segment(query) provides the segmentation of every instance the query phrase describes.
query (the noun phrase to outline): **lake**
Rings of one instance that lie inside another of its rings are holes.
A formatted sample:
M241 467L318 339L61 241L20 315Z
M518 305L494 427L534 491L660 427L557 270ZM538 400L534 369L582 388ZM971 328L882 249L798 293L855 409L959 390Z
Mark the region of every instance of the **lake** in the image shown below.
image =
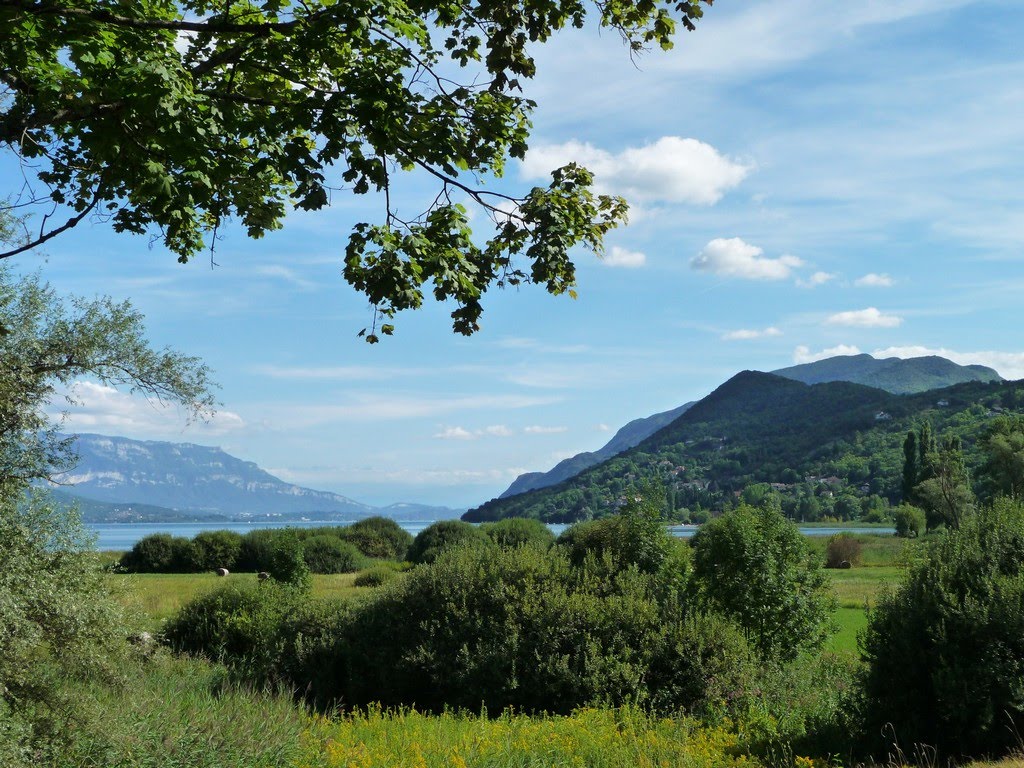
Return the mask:
M102 551L128 551L139 540L150 534L163 533L190 538L203 531L230 530L243 534L255 529L295 527L302 528L345 525L355 521L302 521L298 522L239 522L217 523L150 523L86 524L87 528L97 535L96 547ZM890 535L895 532L893 528L831 527L801 527L800 531L809 536L829 536L839 532L875 535ZM435 521L431 520L399 522L401 527L414 536ZM689 538L697 531L697 526L673 525L667 528L676 537ZM553 524L548 526L557 536L570 526L563 524Z

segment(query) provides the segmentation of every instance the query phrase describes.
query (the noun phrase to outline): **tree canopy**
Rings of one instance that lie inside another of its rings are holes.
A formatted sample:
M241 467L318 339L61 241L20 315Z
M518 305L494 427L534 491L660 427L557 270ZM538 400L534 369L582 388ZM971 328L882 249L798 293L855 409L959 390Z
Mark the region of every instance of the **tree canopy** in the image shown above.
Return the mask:
M566 26L582 27L588 15L620 34L631 53L650 45L670 48L678 24L690 30L711 0L525 0L518 2L424 2L420 0L272 0L211 3L204 0L0 0L0 143L28 169L26 185L5 191L8 209L25 212L38 203L45 212L0 258L33 249L91 216L110 222L116 231L155 234L182 262L213 246L219 229L236 218L254 238L281 227L289 205L306 211L324 208L334 192L379 193L383 207L378 221L355 224L344 253L344 277L375 306L373 326L363 331L371 342L394 329L387 320L400 310L419 307L427 290L439 300L454 300L453 329L467 335L478 329L482 294L490 287L535 282L554 294L572 291L576 278L569 250L579 244L601 253L603 236L627 217L623 199L591 192L592 174L573 163L553 171L551 183L512 197L486 189L484 176L500 176L508 159L525 156L534 102L524 96L520 84L536 74L531 48ZM436 181L434 195L417 214L400 213L391 202L405 172L414 170ZM489 214L486 236L474 237L467 205Z
M117 386L181 405L193 416L211 411L214 403L209 369L197 359L169 349L154 349L144 338L143 318L128 302L118 303L108 298L89 300L78 298L64 299L36 276L16 279L8 269L0 268L0 498L34 480L65 468L71 460L68 442L60 437L46 409L62 397L74 401L73 383L81 377L90 377L102 383Z

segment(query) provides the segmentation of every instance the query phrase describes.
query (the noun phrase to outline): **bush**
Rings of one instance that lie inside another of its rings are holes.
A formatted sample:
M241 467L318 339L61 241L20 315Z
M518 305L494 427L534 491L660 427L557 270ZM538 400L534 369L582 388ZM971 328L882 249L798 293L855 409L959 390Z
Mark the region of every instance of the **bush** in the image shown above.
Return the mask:
M361 520L342 529L338 535L353 544L366 556L381 559L405 560L414 538L390 518L376 516Z
M834 569L844 567L844 563L850 566L861 564L863 543L850 532L841 532L830 537L826 547L825 562L825 567Z
M737 686L743 661L749 654L737 630L722 631L724 621L687 618L678 602L666 607L657 601L656 578L633 567L618 572L610 582L572 568L563 554L529 547L489 550L472 547L452 550L384 589L356 610L347 640L350 674L347 682L339 681L338 697L356 706L378 701L387 706L412 705L436 711L451 707L498 712L510 706L521 710L566 713L589 702L642 702L664 711L702 710Z
M498 547L511 548L527 545L547 549L554 543L555 537L548 526L538 520L526 518L507 518L499 521L485 524L480 527Z
M278 540L286 529L255 529L243 535L241 539L239 553L236 560L236 566L239 571L248 572L254 572L265 571L269 569L274 551L278 545Z
M588 559L595 560L608 557L619 567L635 566L645 573L657 573L673 551L676 543L668 532L657 511L642 500L633 506L627 508L620 514L572 526L562 533L557 542L574 566L582 566Z
M174 541L172 535L165 533L157 533L146 536L134 544L131 550L125 553L119 561L119 565L129 572L142 573L166 573L176 570Z
M261 685L273 679L282 655L284 639L280 630L285 617L299 610L302 603L301 593L290 586L278 583L242 584L234 582L201 595L183 606L177 615L166 623L163 636L173 649L179 652L203 655L213 660L227 662L244 671L247 680Z
M892 724L886 734L893 734L903 745L930 744L952 757L994 755L1019 747L1019 735L1024 729L1024 505L1002 499L989 509L967 516L959 529L946 531L924 558L913 564L899 589L882 597L872 613L862 643L862 655L868 666L864 679L867 733L876 735L883 724ZM870 746L881 749L887 746L875 743Z
M302 543L304 560L311 573L326 574L351 573L366 567L367 559L353 544L335 537L321 535L308 538Z
M925 530L926 518L924 511L909 504L904 504L894 509L893 518L897 536L904 538L917 538Z
M307 590L311 587L311 579L309 569L305 562L302 542L294 531L286 529L278 532L274 539L272 547L269 552L269 559L265 567L271 578L284 584Z
M399 577L399 572L391 568L376 566L357 574L353 584L358 587L377 587L390 582Z
M122 607L110 592L110 581L75 512L56 507L42 492L31 492L27 499L0 495L0 759L2 765L45 748L47 739L61 731L63 681L82 678L113 679L118 676L121 658L126 655L129 629Z
M236 532L225 530L218 531L205 531L198 534L191 541L191 558L187 569L192 572L201 572L215 570L219 568L234 569L240 552L242 536Z
M701 527L692 539L693 563L691 594L702 606L734 619L745 631L750 642L766 659L794 659L803 649L819 649L832 630L831 615L834 605L829 582L806 540L795 525L771 508L757 509L741 506Z
M409 549L408 558L411 562L419 564L433 562L443 552L452 548L468 546L486 546L490 544L490 540L480 528L469 523L457 520L444 520L433 523L418 534Z

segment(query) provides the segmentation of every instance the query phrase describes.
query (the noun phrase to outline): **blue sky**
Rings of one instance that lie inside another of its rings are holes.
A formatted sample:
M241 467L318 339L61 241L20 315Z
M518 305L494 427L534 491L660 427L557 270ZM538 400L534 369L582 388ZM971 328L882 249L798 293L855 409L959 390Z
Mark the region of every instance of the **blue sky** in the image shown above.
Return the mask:
M522 192L563 163L577 159L595 171L601 189L630 197L633 223L609 236L605 261L579 252L579 299L553 298L534 286L489 294L480 333L470 338L454 336L442 305L398 317L396 336L372 347L355 336L370 320L369 308L341 279L342 253L351 224L377 217L378 201L338 197L330 211L290 215L284 230L255 243L230 230L218 245L215 269L204 257L184 266L145 239L113 234L103 223L88 224L13 262L18 271L37 270L62 292L129 298L147 316L152 342L202 356L216 372L222 409L211 423L186 425L181 414L83 381L67 428L133 437L214 444L300 484L374 503L405 501L471 506L501 492L522 471L547 469L564 456L600 447L625 422L699 398L741 369L769 370L837 353L943 354L959 362L989 364L1008 378L1024 378L1022 243L1024 239L1024 60L1019 53L1024 3L930 0L772 0L720 0L671 53L649 52L634 63L614 33L570 30L536 52L539 74L526 93L538 101L530 155L494 187ZM411 177L399 204L414 208L428 192L422 179ZM14 188L10 158L0 164L0 197Z

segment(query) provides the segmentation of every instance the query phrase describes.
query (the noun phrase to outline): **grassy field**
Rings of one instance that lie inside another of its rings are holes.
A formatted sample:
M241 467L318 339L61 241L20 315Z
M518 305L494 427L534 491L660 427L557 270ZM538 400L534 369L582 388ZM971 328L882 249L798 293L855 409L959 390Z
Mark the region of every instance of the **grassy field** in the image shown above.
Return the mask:
M166 620L175 614L184 604L200 594L227 583L256 583L256 574L234 573L222 578L212 573L197 574L115 574L110 576L114 587L122 602L128 607L139 610L152 621L152 627L157 628ZM328 598L347 598L370 589L357 587L353 584L356 574L313 575L313 596Z

